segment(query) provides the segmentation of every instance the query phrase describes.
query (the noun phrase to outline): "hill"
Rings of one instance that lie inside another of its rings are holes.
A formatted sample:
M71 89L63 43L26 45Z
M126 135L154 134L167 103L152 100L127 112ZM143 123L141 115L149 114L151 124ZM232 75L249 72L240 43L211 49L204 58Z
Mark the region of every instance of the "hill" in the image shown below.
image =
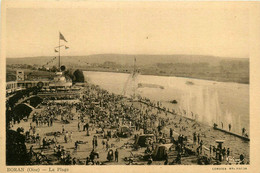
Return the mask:
M201 55L138 55L116 54L96 54L98 55L78 56L62 56L61 64L66 66L69 69L75 69L99 71L121 72L130 73L133 69L134 59L136 59L136 64L138 71L142 74L183 77L203 79L227 82L249 83L249 58L241 58L221 57ZM51 61L54 57L26 57L24 58L7 58L7 67L12 68L18 64L24 64L38 67L43 66L51 68L58 65L58 59Z
M116 54L95 54L97 55L79 56L62 56L61 62L65 65L83 65L89 63L103 63L107 61L115 62L122 65L132 65L135 57L136 59L136 64L139 65L152 65L158 63L199 63L203 62L205 63L209 63L209 65L217 65L221 60L225 60L245 61L249 59L238 58L222 57L199 55L145 55L138 55ZM41 57L35 57L13 58L7 58L7 64L25 64L32 65L34 64L41 65L45 64L52 59L54 58L52 57L48 57L45 56ZM52 64L56 65L54 63L58 63L57 59L57 61Z

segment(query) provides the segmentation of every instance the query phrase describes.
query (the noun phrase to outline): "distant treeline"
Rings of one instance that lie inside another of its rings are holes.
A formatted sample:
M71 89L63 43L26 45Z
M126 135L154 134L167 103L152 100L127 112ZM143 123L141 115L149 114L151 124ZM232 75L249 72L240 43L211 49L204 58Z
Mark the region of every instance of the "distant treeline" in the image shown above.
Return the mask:
M228 82L235 82L249 84L249 62L243 61L230 61L224 60L219 63L219 65L213 66L209 65L209 63L194 63L190 64L178 63L157 63L153 68L149 67L145 67L140 71L144 74L151 74L164 75L171 76L186 77L210 80Z

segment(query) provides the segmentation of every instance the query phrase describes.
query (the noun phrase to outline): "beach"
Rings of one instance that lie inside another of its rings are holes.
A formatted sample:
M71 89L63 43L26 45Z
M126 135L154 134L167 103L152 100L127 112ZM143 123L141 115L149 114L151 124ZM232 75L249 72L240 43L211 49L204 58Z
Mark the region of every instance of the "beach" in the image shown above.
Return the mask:
M135 158L136 160L134 164L147 164L146 161L138 158L145 155L145 148L141 148L138 150L133 150L133 144L135 143L134 134L143 134L144 132L142 128L133 132L133 135L127 138L110 138L109 141L110 147L114 152L117 148L119 152L119 162L112 161L108 162L106 157L107 155L108 149L101 143L108 138L104 137L105 132L110 131L116 132L116 129L112 129L108 127L103 128L104 132L100 134L96 132L100 129L100 123L103 124L107 121L101 120L92 122L91 114L87 110L81 111L77 110L76 102L71 101L67 104L65 99L60 104L63 102L66 106L60 106L70 110L70 115L74 118L69 120L69 123L64 123L61 119L65 115L55 115L55 120L52 126L42 125L37 125L35 134L39 133L40 139L46 138L51 140L54 136L52 135L47 135L50 133L59 132L61 135L56 137L57 141L56 145L63 146L63 149L73 158L77 159L76 164L86 164L85 161L93 149L92 141L95 135L97 138L97 145L94 151L99 153L99 158L96 159L96 162L104 164L129 164L125 158ZM111 117L111 113L113 114L112 108L116 105L120 106L120 105L134 110L138 112L144 112L148 111L146 122L145 125L151 128L155 127L163 121L164 125L161 131L162 135L167 139L169 139L170 128L172 128L175 134L187 136L188 140L191 141L194 132L200 135L200 141L203 141L203 146L207 149L203 149L203 154L215 158L214 154L207 150L210 146L216 146L216 140L224 140L223 147L230 148L230 156L239 159L240 154L243 154L245 158L245 163L249 163L249 142L243 140L232 135L227 134L217 130L214 130L212 126L197 122L186 117L178 113L173 114L166 111L159 110L150 102L149 102L152 106L136 101L132 101L119 95L117 96L98 87L88 87L93 85L88 84L87 91L84 87L81 92L81 96L89 98L97 96L99 93L103 93L103 97L95 97L98 98L102 98L103 102L108 104L107 106L103 106L108 114L99 115L107 120L106 116ZM32 145L35 152L39 152L46 156L49 160L48 164L64 164L56 156L52 145L48 148L42 148L41 140L39 143L25 144L28 151ZM30 130L30 126L36 127L36 123L32 123L32 117L37 111L40 117L48 106L42 104L39 109L35 109L31 114L28 121L13 125L12 129L16 130L19 127L23 127L25 132ZM191 155L182 158L182 164L197 164L198 155ZM83 126L78 127L79 117L83 118L83 122L89 122L89 137L86 131L83 131ZM138 113L132 115L130 119L124 120L126 117L120 120L121 125L125 120L124 124L128 125L138 119ZM176 150L173 149L169 151L169 162L174 161L177 155ZM72 134L71 140L65 142L64 139L63 129ZM107 96L113 96L111 97L118 100L110 103L115 105L111 107ZM196 141L190 150L195 151L200 144ZM54 104L51 100L49 108L57 109L56 103ZM75 141L81 141L79 148L75 151ZM164 161L153 161L153 164L164 164ZM88 106L87 102L81 100L81 104ZM153 123L152 120L153 114L156 118ZM226 159L220 164L227 164ZM109 110L111 111L110 116L109 116ZM174 144L172 147L176 147Z

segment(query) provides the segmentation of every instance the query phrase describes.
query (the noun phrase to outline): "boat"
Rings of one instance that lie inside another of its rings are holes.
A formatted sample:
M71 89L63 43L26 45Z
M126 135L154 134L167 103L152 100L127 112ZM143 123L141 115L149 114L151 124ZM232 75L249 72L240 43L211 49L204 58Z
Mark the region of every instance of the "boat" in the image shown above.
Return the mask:
M164 87L160 85L155 84L143 83L138 83L138 88L157 88L164 89Z
M127 89L130 88L131 88L132 92L130 96L130 97L128 96L130 100L133 101L138 101L138 93L137 95L136 91L138 88L138 86L136 86L136 79L139 74L139 72L136 68L136 58L134 58L134 61L133 70L129 76L125 84L124 85L123 90L121 95L126 96L127 96Z
M179 103L175 100L171 100L170 103L175 104Z
M191 81L186 81L186 84L189 85L193 85L195 84Z

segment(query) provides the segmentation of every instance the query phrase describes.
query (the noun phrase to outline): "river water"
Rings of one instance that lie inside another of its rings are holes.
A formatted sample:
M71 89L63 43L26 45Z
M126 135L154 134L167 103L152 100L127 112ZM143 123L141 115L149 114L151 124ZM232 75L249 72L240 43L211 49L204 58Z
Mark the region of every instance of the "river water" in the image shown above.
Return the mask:
M146 75L137 75L136 77L132 78L130 74L123 73L103 72L84 71L84 75L87 81L100 86L102 88L116 94L122 94L128 96L132 95L134 93L143 97L147 97L153 101L160 101L164 107L174 110L189 118L195 118L200 122L207 124L211 126L216 122L221 129L223 123L223 128L227 130L228 128L228 124L231 124L231 131L240 134L243 127L246 128L247 133L249 134L249 84L242 84L226 82L219 82L207 80L196 79L177 77ZM177 104L170 103L171 100L176 100Z

